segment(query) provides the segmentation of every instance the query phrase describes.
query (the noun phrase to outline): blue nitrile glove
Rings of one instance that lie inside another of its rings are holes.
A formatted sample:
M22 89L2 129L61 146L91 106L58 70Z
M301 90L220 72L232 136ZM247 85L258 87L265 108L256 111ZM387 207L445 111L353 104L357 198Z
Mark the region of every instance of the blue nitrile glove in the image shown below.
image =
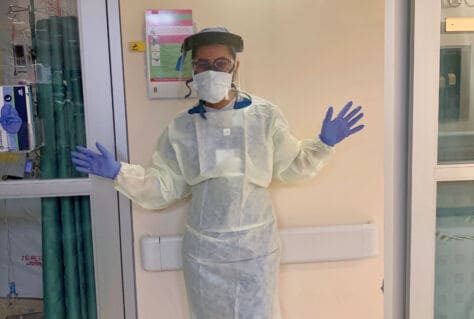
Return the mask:
M353 128L354 125L363 117L363 113L359 113L362 107L358 106L348 114L346 115L353 103L350 100L344 107L334 120L332 120L333 108L329 107L327 111L326 116L323 122L321 132L319 136L322 141L329 146L333 146L340 142L344 139L350 135L355 133L363 129L365 125L360 125Z
M114 157L104 146L97 142L96 146L100 153L97 153L86 148L81 146L76 146L78 152L72 151L72 162L76 165L75 169L80 172L90 174L92 174L112 179L115 179L119 172L121 167L121 163L115 160Z
M7 133L12 134L16 134L20 130L22 123L22 121L18 114L18 113L14 107L10 104L6 104L2 107L0 115L0 123L3 128Z

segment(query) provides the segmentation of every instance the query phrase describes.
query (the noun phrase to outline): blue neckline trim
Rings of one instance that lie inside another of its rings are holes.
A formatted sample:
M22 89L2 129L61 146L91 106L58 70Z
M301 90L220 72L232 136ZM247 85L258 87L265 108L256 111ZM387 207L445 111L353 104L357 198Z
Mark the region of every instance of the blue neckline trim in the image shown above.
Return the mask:
M237 100L234 105L233 109L240 109L245 108L251 105L252 104L252 100L250 98L238 95ZM188 114L199 114L205 119L207 118L206 117L204 113L206 113L206 110L204 106L204 101L200 99L198 104L192 108L188 110Z

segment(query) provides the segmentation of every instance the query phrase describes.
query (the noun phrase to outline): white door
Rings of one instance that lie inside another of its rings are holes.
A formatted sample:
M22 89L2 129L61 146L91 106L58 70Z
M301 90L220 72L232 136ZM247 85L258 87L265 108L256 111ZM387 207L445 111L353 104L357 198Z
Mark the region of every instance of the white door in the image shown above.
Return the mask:
M412 4L412 31L411 152L409 194L410 212L409 225L408 310L409 318L434 318L438 319L457 318L474 318L474 127L474 47L474 0L414 0Z
M64 302L67 314L56 314L58 318L135 318L135 299L129 202L116 194L111 181L100 178L77 175L71 167L69 153L74 144L86 144L93 149L96 141L103 143L108 149L117 151L119 160L126 160L127 153L123 99L118 1L76 0L53 1L41 0L13 0L2 4L1 31L3 41L0 50L0 85L4 87L25 83L32 86L33 105L31 113L43 120L43 145L31 151L12 152L10 157L0 153L0 213L2 219L0 235L8 250L8 273L0 279L16 283L1 297L17 298L32 296L43 300L50 291L46 289L43 296L37 285L27 284L28 267L41 266L41 258L57 259L41 254L41 247L50 246L55 237L49 237L54 231L53 223L66 228L78 217L85 226L84 234L90 234L90 241L86 238L79 243L70 240L69 233L81 238L82 230L66 230L58 246L62 251L60 264L75 264L64 271L65 277L79 271L80 282L70 281L62 286L64 294L75 291L88 296L73 304L68 296ZM43 232L31 231L40 243L29 247L20 243L22 228L20 221L33 221L30 228L43 227ZM80 252L90 244L92 265L86 260L70 262L78 256L63 247L69 245ZM9 163L23 163L29 164L24 173L4 168ZM55 307L56 300L52 296L44 306L34 304L39 313L49 307ZM43 280L55 280L55 273L47 275L43 266ZM6 98L9 89L3 89L3 107L11 98ZM57 155L50 155L53 144ZM16 257L22 248L27 251ZM21 129L28 127L25 121ZM33 270L30 275L36 278ZM55 130L49 129L55 124Z

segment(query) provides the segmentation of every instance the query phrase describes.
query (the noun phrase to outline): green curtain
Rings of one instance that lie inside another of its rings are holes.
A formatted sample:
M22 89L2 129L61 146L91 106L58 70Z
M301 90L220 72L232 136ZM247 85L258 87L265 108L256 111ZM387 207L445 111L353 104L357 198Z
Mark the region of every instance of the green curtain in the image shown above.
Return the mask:
M51 17L36 22L35 50L38 64L42 64L46 75L50 73L50 78L38 84L38 113L44 124L44 136L45 144L40 151L40 175L42 179L67 178L82 176L72 168L70 152L76 145L85 145L85 136L78 26L76 17ZM65 197L63 198L43 198L42 204L43 268L44 302L44 318L93 319L97 318L94 273L93 251L89 197ZM43 74L42 78L49 78Z

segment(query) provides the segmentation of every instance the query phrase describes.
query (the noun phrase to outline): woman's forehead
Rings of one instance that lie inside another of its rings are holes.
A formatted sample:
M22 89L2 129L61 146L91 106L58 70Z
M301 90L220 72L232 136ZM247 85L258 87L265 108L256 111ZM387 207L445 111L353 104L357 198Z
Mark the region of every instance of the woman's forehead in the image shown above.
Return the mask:
M194 53L195 58L208 58L227 57L232 58L232 53L231 55L230 50L227 46L219 44L211 44L213 45L209 45L199 46L196 50L195 55Z

